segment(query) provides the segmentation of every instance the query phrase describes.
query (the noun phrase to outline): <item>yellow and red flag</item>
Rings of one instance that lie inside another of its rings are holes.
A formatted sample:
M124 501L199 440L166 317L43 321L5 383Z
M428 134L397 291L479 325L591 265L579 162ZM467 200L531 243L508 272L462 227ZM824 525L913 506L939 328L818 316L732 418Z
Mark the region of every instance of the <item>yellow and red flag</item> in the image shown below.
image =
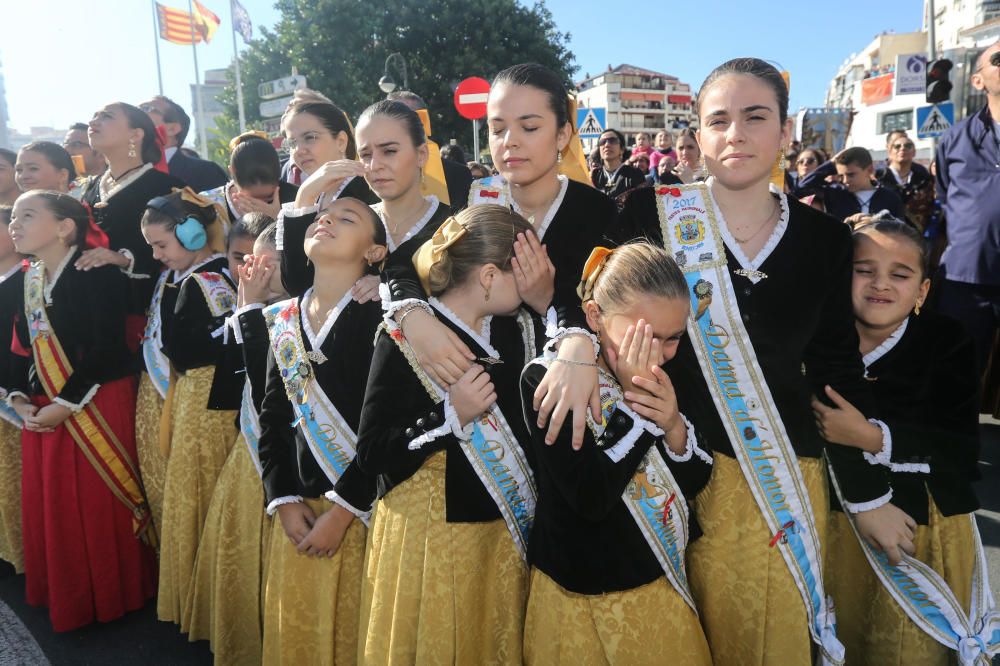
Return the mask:
M209 10L196 0L193 0L193 12L192 16L195 26L205 43L210 43L221 22L218 16Z
M192 20L192 15L185 11L167 7L157 2L156 4L160 37L165 40L177 44L191 44L201 41L201 33Z

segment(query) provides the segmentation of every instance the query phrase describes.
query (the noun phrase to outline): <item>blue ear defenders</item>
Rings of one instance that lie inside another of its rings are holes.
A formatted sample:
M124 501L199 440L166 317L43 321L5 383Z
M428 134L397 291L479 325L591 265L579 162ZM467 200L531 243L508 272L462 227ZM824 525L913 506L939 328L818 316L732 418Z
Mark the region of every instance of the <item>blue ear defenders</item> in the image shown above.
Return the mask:
M162 213L173 219L175 223L174 232L181 246L190 251L196 251L204 248L207 243L207 236L204 225L200 220L184 211L167 198L162 196L152 199L147 203L147 207Z

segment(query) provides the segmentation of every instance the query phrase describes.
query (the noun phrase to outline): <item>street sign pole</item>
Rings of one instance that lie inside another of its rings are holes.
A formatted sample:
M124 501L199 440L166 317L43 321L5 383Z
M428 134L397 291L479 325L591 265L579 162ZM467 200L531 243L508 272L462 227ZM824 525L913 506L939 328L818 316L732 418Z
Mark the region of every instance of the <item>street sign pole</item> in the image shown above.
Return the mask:
M473 147L474 161L479 162L480 160L479 128L479 123L478 119L472 119L473 131Z

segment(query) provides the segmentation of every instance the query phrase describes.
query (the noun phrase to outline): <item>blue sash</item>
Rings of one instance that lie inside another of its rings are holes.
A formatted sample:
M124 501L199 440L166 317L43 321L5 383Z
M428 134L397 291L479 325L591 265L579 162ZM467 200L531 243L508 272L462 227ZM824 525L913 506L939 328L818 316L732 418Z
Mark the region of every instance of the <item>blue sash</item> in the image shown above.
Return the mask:
M170 367L169 360L162 351L161 308L163 296L170 270L163 270L158 278L148 312L147 321L142 343L142 352L147 372L161 399L165 399L168 391L170 374Z
M262 467L259 456L259 449L260 427L258 415L253 405L250 381L246 380L243 390L239 421L241 434L248 448L252 460L259 476L262 475Z
M778 547L799 590L810 620L810 633L826 661L843 664L844 648L836 636L835 622L824 591L820 543L806 487L796 457L742 321L729 272L719 218L707 184L697 184L657 190L657 204L664 246L676 259L688 282L692 307L687 329L716 407L753 496L773 536L770 545Z
M263 311L269 331L273 354L283 380L288 398L297 417L295 424L299 427L317 462L332 484L336 483L355 456L357 437L316 380L311 363L303 342L299 317L300 311L297 299L289 299L267 307Z

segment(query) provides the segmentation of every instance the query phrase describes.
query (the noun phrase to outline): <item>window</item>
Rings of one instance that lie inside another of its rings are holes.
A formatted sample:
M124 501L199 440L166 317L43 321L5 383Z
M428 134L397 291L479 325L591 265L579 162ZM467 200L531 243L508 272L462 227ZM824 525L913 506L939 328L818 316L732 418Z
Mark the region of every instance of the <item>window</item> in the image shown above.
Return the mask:
M912 129L913 125L912 119L913 115L913 109L906 109L882 114L880 118L880 133L885 134L897 130L907 130Z

